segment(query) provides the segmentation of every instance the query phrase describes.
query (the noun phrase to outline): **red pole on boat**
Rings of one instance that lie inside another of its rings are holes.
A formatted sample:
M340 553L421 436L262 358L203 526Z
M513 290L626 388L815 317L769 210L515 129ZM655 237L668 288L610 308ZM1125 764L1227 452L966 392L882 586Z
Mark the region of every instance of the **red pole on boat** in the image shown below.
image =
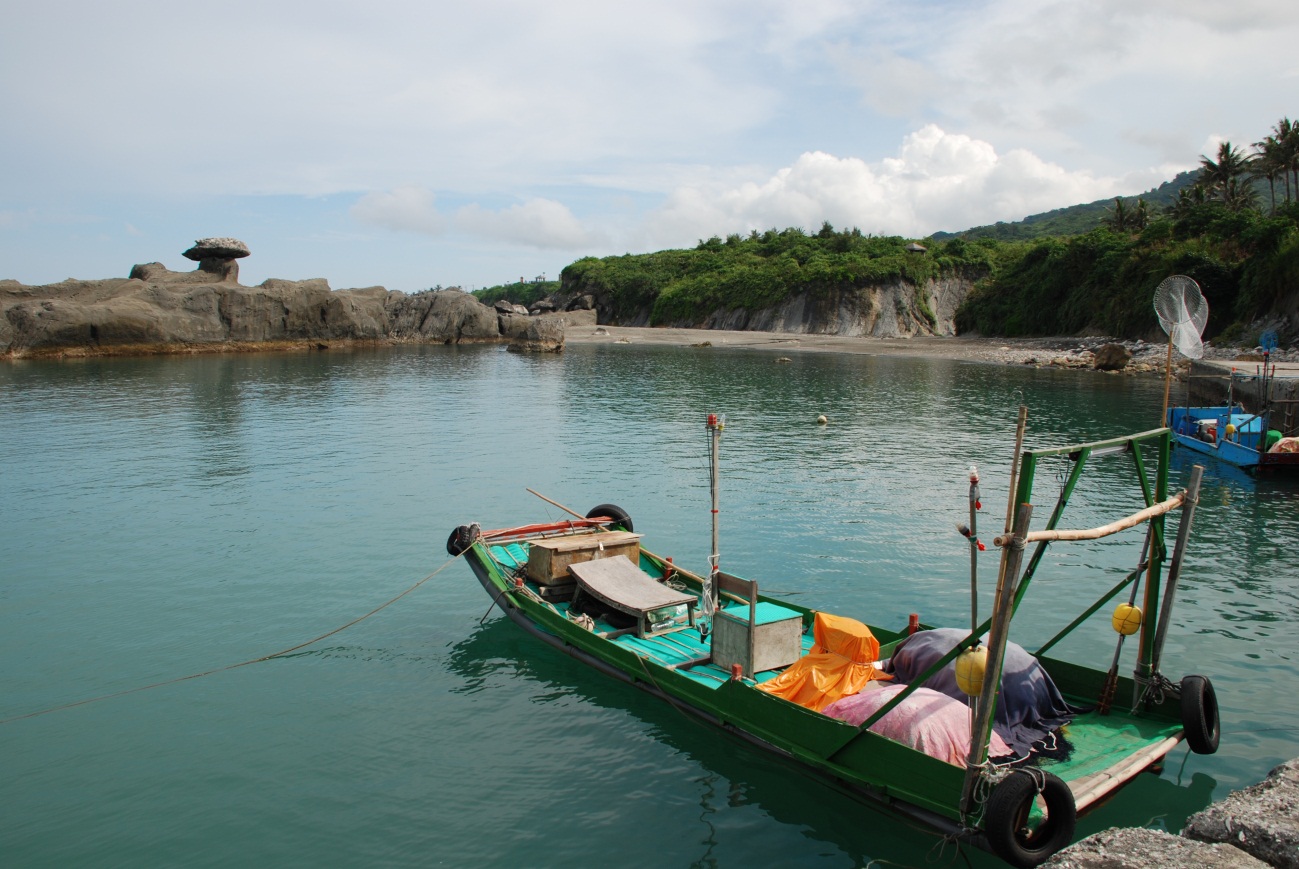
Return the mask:
M977 511L981 506L977 466L971 465L969 471L969 507L970 575L971 601L971 633L976 632L978 623L977 612L977 557L979 549L977 534Z
M724 419L715 414L710 413L707 417L706 427L710 441L710 479L712 532L711 536L712 550L709 559L709 570L707 579L702 590L701 608L706 619L715 611L717 580L719 569L719 454L721 433L724 428Z

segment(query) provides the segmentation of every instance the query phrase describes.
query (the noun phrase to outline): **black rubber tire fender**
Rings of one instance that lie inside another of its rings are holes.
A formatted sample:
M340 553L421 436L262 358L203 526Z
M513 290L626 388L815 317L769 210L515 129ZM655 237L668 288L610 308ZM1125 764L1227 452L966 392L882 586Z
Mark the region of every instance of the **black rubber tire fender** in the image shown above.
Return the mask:
M624 509L612 504L601 504L588 511L585 518L608 517L612 520L611 524L620 526L628 532L634 531L630 515Z
M477 525L462 525L455 528L451 533L447 542L447 551L452 556L458 556L471 547L481 534Z
M1185 739L1191 750L1198 754L1214 754L1218 749L1220 737L1220 721L1216 694L1209 679L1201 675L1189 675L1182 678L1181 685L1180 709Z
M1070 843L1076 828L1077 812L1073 795L1067 784L1055 775L1038 771L1015 770L998 783L989 796L984 813L983 828L992 852L1013 866L1029 869L1047 860L1056 852ZM1027 830L1027 823L1032 805L1040 792L1046 806L1046 818L1035 830Z

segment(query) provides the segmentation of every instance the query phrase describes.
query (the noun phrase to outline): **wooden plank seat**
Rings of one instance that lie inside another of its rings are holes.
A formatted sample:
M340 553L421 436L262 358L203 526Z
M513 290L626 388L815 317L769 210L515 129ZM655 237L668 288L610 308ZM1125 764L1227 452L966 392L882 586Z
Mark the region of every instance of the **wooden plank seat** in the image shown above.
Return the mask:
M690 626L695 623L695 610L698 600L694 595L676 590L653 579L622 554L573 564L568 567L578 584L573 604L580 606L580 597L588 595L607 606L637 619L637 634L642 637ZM687 623L674 623L657 630L649 618L651 614L683 605L687 607Z

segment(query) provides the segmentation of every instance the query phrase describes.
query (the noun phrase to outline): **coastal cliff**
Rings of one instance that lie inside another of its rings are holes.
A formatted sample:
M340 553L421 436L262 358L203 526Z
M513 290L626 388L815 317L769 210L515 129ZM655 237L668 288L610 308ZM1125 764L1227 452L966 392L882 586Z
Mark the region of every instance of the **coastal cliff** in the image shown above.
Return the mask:
M664 317L656 314L657 297L649 297L639 304L627 305L624 292L580 278L571 280L567 274L561 288L549 300L558 311L577 306L597 310L600 324L620 326L657 326L716 330L778 332L834 336L888 338L956 335L956 310L973 288L977 277L949 274L915 281L901 277L800 290L764 306L742 305L720 305L705 307L687 315Z

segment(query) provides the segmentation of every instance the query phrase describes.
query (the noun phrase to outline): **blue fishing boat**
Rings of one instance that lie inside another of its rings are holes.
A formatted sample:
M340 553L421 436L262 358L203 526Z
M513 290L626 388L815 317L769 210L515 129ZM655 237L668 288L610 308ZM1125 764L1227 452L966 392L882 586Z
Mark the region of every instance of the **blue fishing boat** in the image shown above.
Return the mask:
M1228 376L1228 404L1212 406L1169 406L1166 415L1166 425L1172 431L1176 444L1254 473L1279 471L1299 472L1299 420L1295 419L1294 400L1275 401L1272 395L1279 379L1284 383L1295 379L1277 376L1275 365L1269 365L1268 353L1264 353L1264 363L1256 375L1242 374L1233 369ZM1256 388L1259 411L1251 412L1232 398L1238 391L1238 385ZM1278 406L1289 408L1289 413L1277 413Z

